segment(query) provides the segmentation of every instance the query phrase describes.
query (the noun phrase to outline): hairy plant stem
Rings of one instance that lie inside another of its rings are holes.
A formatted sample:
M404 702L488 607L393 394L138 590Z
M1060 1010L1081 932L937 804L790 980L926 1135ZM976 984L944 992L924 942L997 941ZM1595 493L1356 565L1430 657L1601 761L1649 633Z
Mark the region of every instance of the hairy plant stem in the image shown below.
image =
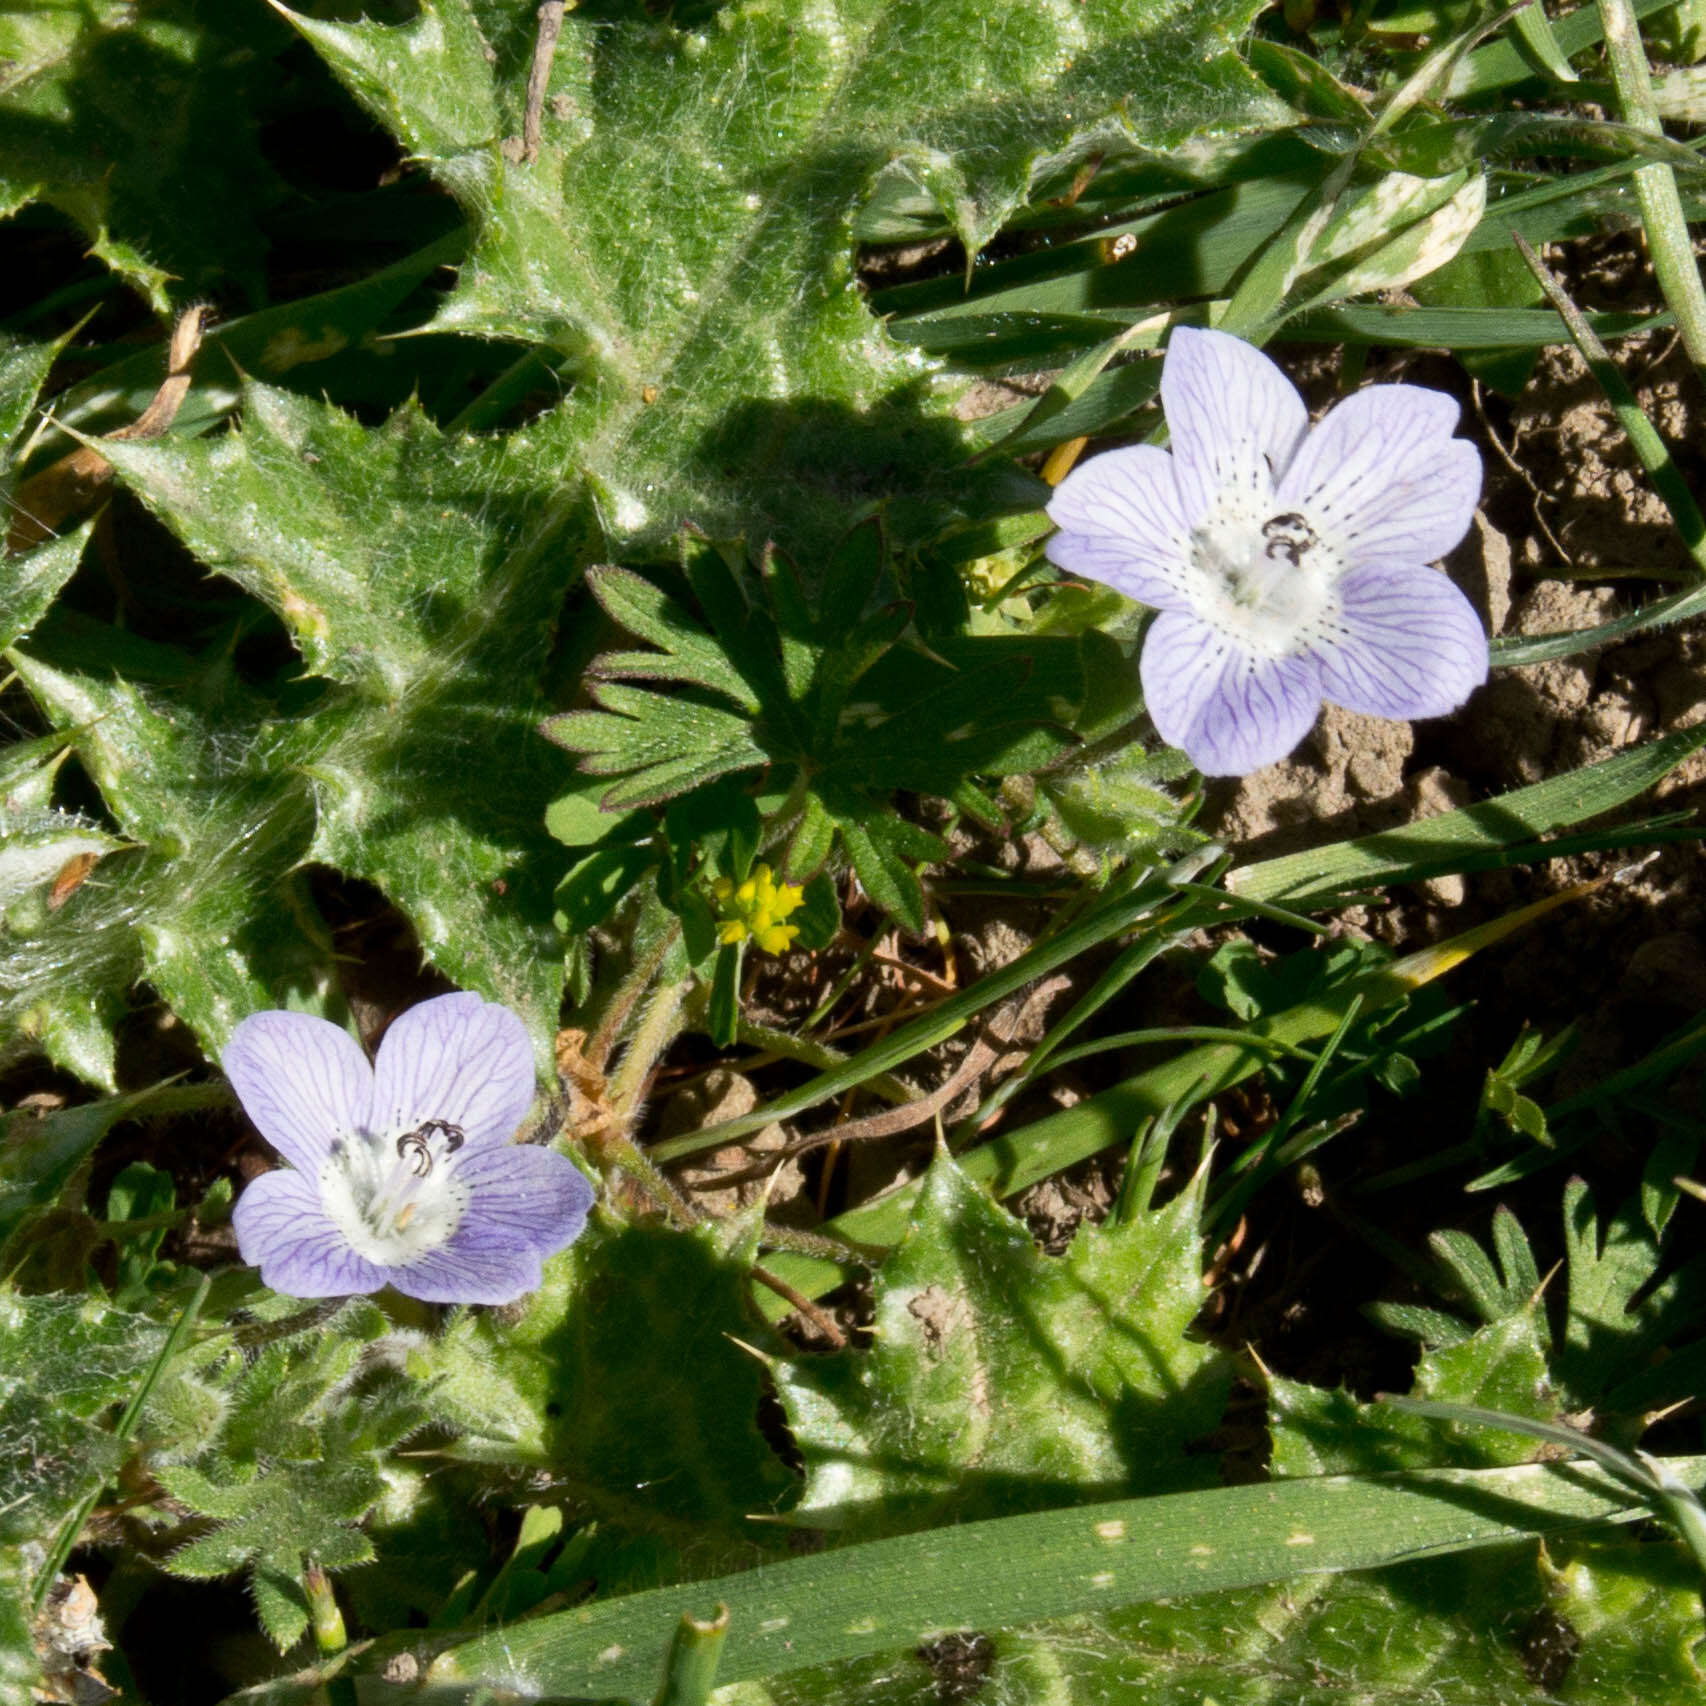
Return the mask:
M652 1072L659 1058L684 1028L682 1009L689 984L684 979L656 986L614 1072L609 1077L606 1102L624 1130L631 1127Z
M309 1563L303 1571L302 1583L311 1613L311 1623L317 1648L322 1655L331 1656L343 1651L348 1643L346 1625L326 1572L317 1564Z
M602 1159L624 1173L658 1204L670 1219L684 1229L696 1225L701 1217L656 1165L626 1135L613 1138L602 1151Z
M657 976L680 935L680 926L678 922L660 932L658 938L634 964L613 994L583 1050L583 1058L594 1070L602 1072L632 1011Z
M1667 163L1650 162L1637 167L1633 175L1653 268L1663 294L1674 315L1686 351L1698 369L1706 370L1706 288L1702 284L1674 172ZM1652 88L1651 74L1630 0L1598 0L1608 60L1622 118L1630 126L1653 136L1664 135Z

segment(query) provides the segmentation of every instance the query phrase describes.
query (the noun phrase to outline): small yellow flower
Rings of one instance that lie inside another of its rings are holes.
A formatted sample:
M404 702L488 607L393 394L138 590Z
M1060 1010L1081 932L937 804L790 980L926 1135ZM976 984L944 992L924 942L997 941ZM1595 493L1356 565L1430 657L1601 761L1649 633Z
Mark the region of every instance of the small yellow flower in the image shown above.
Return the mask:
M800 927L781 922L804 903L802 886L776 883L770 866L760 862L749 877L737 885L729 878L719 878L711 885L720 921L719 942L736 943L750 936L766 953L779 954L789 949Z

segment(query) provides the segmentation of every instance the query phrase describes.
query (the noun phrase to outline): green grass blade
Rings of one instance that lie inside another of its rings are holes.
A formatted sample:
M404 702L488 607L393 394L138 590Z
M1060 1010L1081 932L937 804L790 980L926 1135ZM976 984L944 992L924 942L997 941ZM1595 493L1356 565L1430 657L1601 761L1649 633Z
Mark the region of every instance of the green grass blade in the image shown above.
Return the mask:
M1654 273L1666 301L1675 316L1684 346L1697 369L1706 369L1706 286L1702 282L1675 172L1667 163L1645 163L1635 172L1635 185L1643 216L1644 235ZM1664 136L1652 89L1652 77L1630 0L1597 0L1606 44L1606 62L1612 73L1625 122L1658 138Z
M1512 31L1521 43L1550 76L1561 82L1573 83L1578 81L1576 73L1570 66L1547 17L1538 0L1533 0L1512 19Z
M1144 1122L1200 1103L1256 1072L1278 1043L1294 1048L1332 1036L1353 1001L1369 1013L1396 1003L1466 959L1572 898L1567 890L1339 986L1265 1021L1245 1042L1207 1045L1184 1053L1059 1112L991 1139L958 1157L962 1173L1003 1198L1109 1147L1127 1143ZM907 1228L918 1185L913 1181L834 1219L823 1230L856 1246L883 1248L897 1243ZM771 1259L771 1270L807 1294L820 1295L847 1277L845 1267L824 1258L786 1252ZM788 1306L760 1297L757 1302L772 1318L785 1314Z
M718 1601L729 1607L729 1631L718 1673L720 1686L911 1646L943 1629L995 1629L1166 1598L1322 1573L1367 1569L1647 1514L1647 1507L1596 1467L1533 1464L1487 1470L1435 1470L1376 1477L1323 1477L1155 1497L948 1527L810 1556L736 1575L593 1603L493 1632L441 1653L427 1672L427 1688L481 1685L513 1690L524 1698L634 1696L651 1693L681 1615ZM1665 1467L1683 1484L1706 1476L1706 1458L1672 1459Z
M1394 348L1448 347L1452 350L1542 348L1567 342L1570 333L1557 313L1544 309L1431 307L1399 308L1370 304L1344 304L1308 311L1286 326L1286 340L1337 343L1352 339ZM1616 339L1667 327L1673 322L1669 314L1596 313L1585 316L1589 325L1602 337Z
M1231 893L1300 906L1345 890L1404 881L1418 868L1484 851L1505 849L1605 813L1645 792L1706 743L1705 725L1662 737L1585 768L1395 830L1234 870L1226 880Z
M1519 45L1504 38L1480 48L1457 67L1443 97L1450 101L1469 100L1479 96L1497 95L1514 85L1541 80L1538 73ZM1583 6L1565 16L1550 20L1552 37L1560 53L1567 59L1603 40L1602 19L1595 8ZM1675 0L1636 0L1632 10L1638 19L1666 10Z
M1495 667L1515 667L1551 661L1693 618L1706 610L1706 587L1698 585L1654 601L1638 609L1593 627L1535 635L1518 635L1495 639L1491 645L1491 661Z
M1698 565L1706 569L1706 523L1668 449L1606 349L1549 268L1521 236L1514 237L1518 250L1568 328L1573 341L1610 403L1636 455L1673 520L1684 543ZM1701 303L1701 352L1706 354L1706 303ZM1687 335L1682 308L1673 300L1672 308ZM1699 279L1694 275L1694 290L1699 293ZM1694 265L1690 251L1689 268Z
M896 1030L890 1037L745 1116L654 1146L648 1153L659 1164L730 1143L777 1120L790 1117L861 1084L873 1074L889 1070L951 1036L984 1009L1090 949L1134 927L1171 897L1173 891L1164 879L1153 879L1107 904L928 1013Z

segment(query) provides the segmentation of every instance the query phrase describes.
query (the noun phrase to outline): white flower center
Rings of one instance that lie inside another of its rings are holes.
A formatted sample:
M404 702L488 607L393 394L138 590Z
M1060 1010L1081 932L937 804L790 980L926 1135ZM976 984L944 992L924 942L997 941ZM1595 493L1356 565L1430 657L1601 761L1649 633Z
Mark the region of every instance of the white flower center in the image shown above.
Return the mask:
M459 1224L471 1197L467 1186L456 1177L455 1155L463 1147L464 1135L454 1124L430 1119L409 1131L383 1135L363 1132L335 1144L318 1177L322 1198L331 1219L358 1254L383 1267L403 1266L446 1244Z
M1304 648L1317 625L1336 608L1335 588L1345 561L1333 542L1322 536L1306 514L1278 508L1271 495L1234 482L1223 488L1191 537L1191 558L1200 617L1259 657L1278 658Z

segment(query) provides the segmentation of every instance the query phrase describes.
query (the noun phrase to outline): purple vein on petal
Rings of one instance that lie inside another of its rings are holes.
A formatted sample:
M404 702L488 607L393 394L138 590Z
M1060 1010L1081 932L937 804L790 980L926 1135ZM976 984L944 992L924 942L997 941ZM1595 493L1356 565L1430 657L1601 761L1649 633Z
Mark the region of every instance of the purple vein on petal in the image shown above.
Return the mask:
M427 1120L444 1120L460 1127L469 1146L504 1142L514 1134L535 1097L533 1056L524 1025L510 1009L461 993L438 997L411 1008L394 1020L381 1044L375 1068L373 1115L375 1127L387 1131L409 1130Z
M359 1131L367 1117L373 1074L358 1044L342 1028L308 1014L280 1010L254 1014L237 1025L220 1062L246 1113L270 1144L295 1165L314 1171L326 1157L334 1140Z

